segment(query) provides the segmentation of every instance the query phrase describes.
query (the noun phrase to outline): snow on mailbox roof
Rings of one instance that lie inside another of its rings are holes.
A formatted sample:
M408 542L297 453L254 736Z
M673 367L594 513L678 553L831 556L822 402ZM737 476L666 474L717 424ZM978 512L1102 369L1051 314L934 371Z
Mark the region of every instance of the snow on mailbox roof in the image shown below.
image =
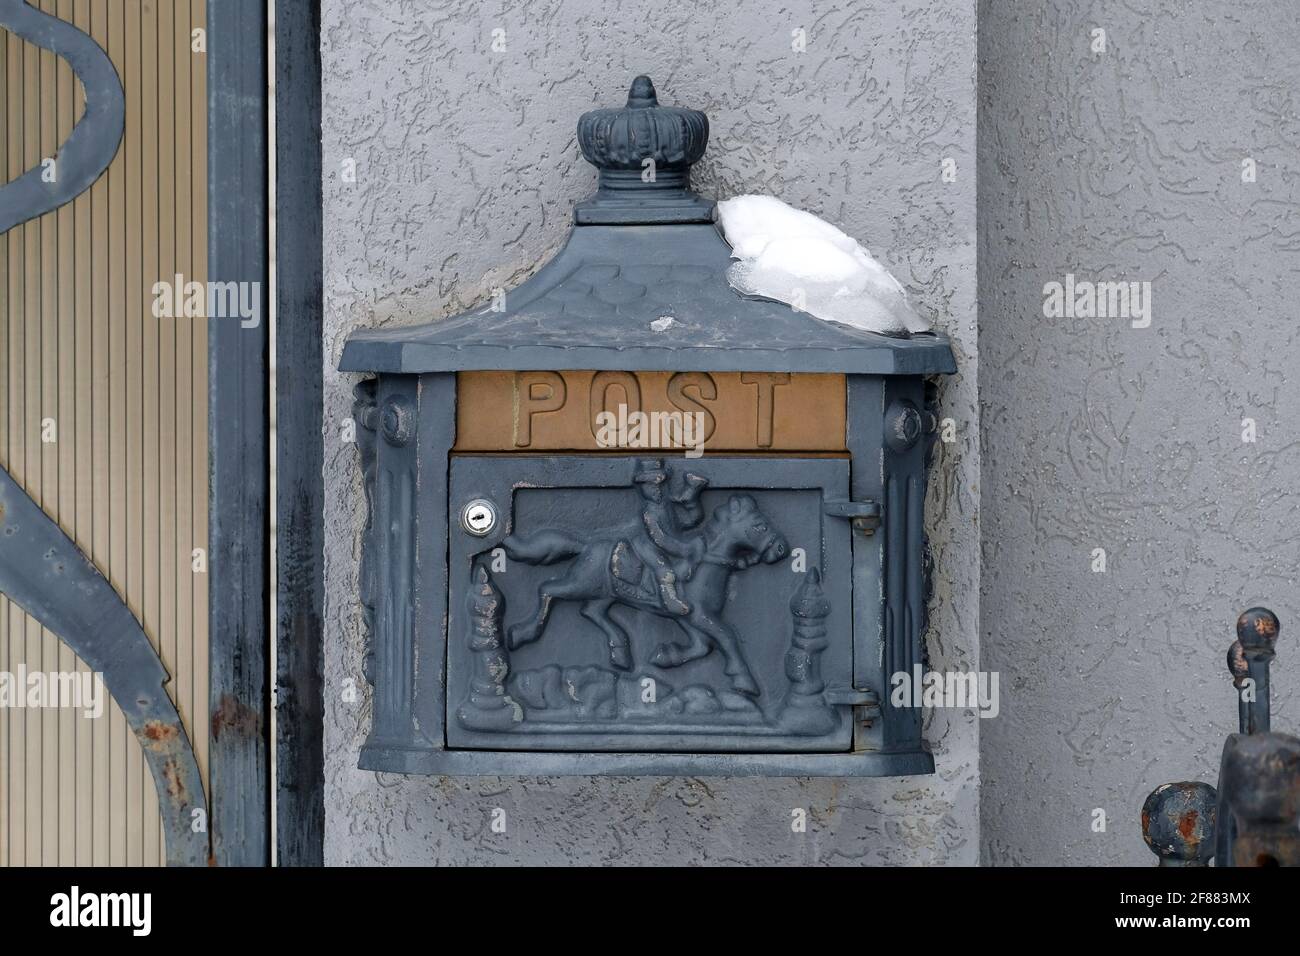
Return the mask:
M563 250L534 276L504 296L504 308L490 305L447 319L412 327L359 330L348 338L339 367L344 371L415 373L483 369L573 369L832 372L876 374L924 374L956 371L947 338L930 332L901 336L883 335L824 320L780 302L740 294L727 282L732 250L713 223L714 205L689 190L689 167L703 154L708 132L707 118L700 111L660 107L648 77L637 77L624 109L591 111L579 120L578 138L584 156L601 170L597 193L575 209L576 226ZM655 181L644 183L641 172L651 165Z

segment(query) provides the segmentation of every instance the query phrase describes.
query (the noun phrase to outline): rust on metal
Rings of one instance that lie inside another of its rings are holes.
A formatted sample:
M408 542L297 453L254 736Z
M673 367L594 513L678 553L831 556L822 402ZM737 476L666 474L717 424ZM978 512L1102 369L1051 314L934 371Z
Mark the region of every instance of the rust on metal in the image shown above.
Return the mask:
M228 732L240 736L255 736L261 733L262 719L260 714L232 695L223 693L211 715L211 729L213 741L220 740L222 733Z
M1240 689L1244 686L1244 682L1249 675L1249 664L1245 656L1244 649L1240 641L1234 641L1229 648L1227 658L1228 668L1235 687Z
M1200 782L1180 782L1160 786L1148 796L1143 806L1141 816L1143 837L1148 846L1159 858L1161 866L1205 866L1214 854L1214 832L1218 796L1215 788Z
M0 541L0 591L45 627L60 637L92 671L101 672L107 692L118 702L144 754L159 795L168 865L198 865L211 853L206 829L192 827L197 813L206 813L206 803L199 768L178 712L163 688L169 676L138 619L92 562L5 470L0 468L0 506L7 520ZM60 575L60 591L49 587L51 567ZM69 601L62 589L72 589L79 599ZM45 562L30 561L31 554L43 554Z
M176 726L160 720L149 720L144 723L141 735L147 746L171 741L178 737L180 732Z
M1266 608L1254 607L1242 613L1237 622L1237 639L1248 652L1268 652L1272 651L1280 630L1280 624L1275 614Z
M183 802L185 794L185 789L181 775L174 759L168 759L163 765L163 773L166 793L177 803Z

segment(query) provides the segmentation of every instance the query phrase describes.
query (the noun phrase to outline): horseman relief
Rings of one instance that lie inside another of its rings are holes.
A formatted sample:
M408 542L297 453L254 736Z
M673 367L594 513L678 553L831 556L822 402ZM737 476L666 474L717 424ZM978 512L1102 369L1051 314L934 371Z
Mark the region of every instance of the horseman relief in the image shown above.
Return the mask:
M660 459L635 460L621 520L580 530L555 527L516 527L499 542L507 561L493 562L488 552L475 556L464 606L465 633L475 673L456 715L461 727L476 732L564 733L568 728L599 732L679 733L693 730L749 736L825 734L838 729L842 716L823 699L818 669L830 606L822 595L817 567L805 576L790 571L791 544L753 495L721 489L708 494L711 479L692 470L695 462L667 465ZM744 634L727 616L746 574L759 565L779 569L776 578L785 588L786 619L772 622L774 635ZM769 659L775 650L785 653L779 684L764 687L755 676L745 648L760 646ZM524 576L524 568L546 572L535 588L502 590ZM631 635L652 632L659 636L638 648ZM541 664L520 665L521 652L531 653ZM562 615L565 605L576 607L577 615Z

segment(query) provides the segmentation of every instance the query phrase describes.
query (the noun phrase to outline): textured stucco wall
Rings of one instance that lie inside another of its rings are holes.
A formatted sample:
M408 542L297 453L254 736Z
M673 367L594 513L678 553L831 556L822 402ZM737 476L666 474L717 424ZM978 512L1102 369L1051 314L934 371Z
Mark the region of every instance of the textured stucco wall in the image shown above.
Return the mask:
M982 855L988 863L1151 864L1139 832L1140 803L1158 783L1186 779L1214 783L1223 736L1236 729L1236 707L1223 662L1237 612L1258 602L1273 607L1284 623L1275 674L1275 725L1294 727L1300 689L1296 581L1300 557L1300 496L1293 493L1300 468L1300 337L1294 311L1300 295L1299 22L1289 6L1274 2L980 1L980 394L983 410L981 647L985 665L1002 674L1002 715L981 725ZM1069 273L1085 279L1151 281L1154 307L1150 328L1134 328L1124 319L1048 319L1043 316L1043 285ZM1091 572L1093 548L1106 551L1106 573ZM1094 807L1109 815L1105 833L1090 829ZM1257 442L1242 442L1243 418L1257 422ZM1091 51L1094 28L1106 31L1106 52ZM1242 182L1243 159L1255 160L1256 182Z
M573 130L581 111L621 103L633 75L650 73L665 102L707 110L713 127L708 154L694 176L698 190L714 197L766 191L829 219L864 241L905 283L922 311L953 336L962 373L947 382L944 414L955 420L959 440L943 447L931 501L931 530L938 566L929 653L938 667L974 667L977 650L978 562L978 444L975 363L974 1L876 0L832 3L559 2L430 4L376 0L325 0L323 11L326 326L326 857L329 864L448 863L975 862L978 848L978 722L971 713L932 714L927 727L940 770L934 777L875 781L632 778L409 778L356 770L357 753L369 724L369 697L344 701L345 680L363 687L356 567L363 508L355 448L338 441L354 378L334 371L345 335L355 327L425 321L456 313L531 274L557 249L569 225L572 204L594 188L594 172L578 155ZM487 821L494 806L508 810L508 833L492 834ZM792 834L790 809L809 809L809 834ZM791 30L807 30L807 52L791 51ZM505 52L491 51L494 29L505 30ZM955 161L955 182L943 181L943 159ZM356 162L355 184L340 176L348 158Z

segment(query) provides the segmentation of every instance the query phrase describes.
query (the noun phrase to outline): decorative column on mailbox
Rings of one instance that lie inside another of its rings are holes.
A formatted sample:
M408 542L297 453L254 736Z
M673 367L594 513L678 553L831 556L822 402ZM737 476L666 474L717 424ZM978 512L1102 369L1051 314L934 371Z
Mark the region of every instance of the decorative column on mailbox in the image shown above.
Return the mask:
M728 286L729 247L714 224L714 204L690 191L689 170L705 151L709 122L700 111L659 106L650 80L638 77L623 108L586 113L577 126L582 155L600 171L597 191L575 208L575 226L563 250L530 280L472 312L420 326L355 332L344 347L341 370L375 374L357 387L356 414L367 507L360 595L369 629L366 673L374 688L373 729L360 755L361 768L416 773L889 775L933 772L918 709L889 704L889 678L921 664L929 580L922 510L935 421L924 376L955 371L948 341L935 333L892 338L821 320L782 303L742 297Z

